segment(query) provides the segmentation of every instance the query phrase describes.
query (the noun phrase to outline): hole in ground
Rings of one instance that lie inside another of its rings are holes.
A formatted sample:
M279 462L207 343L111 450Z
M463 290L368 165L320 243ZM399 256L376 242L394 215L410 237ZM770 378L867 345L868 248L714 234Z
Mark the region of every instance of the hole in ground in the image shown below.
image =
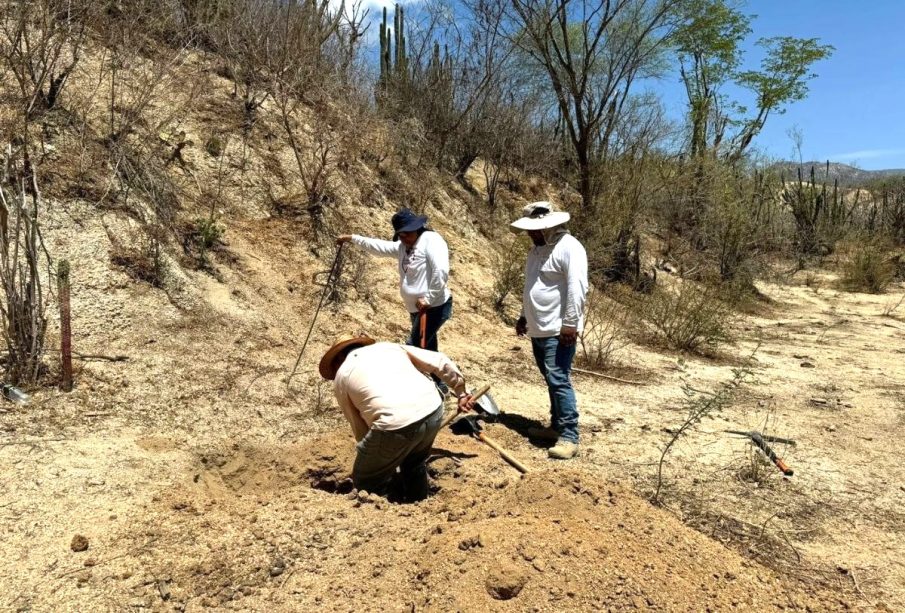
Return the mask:
M312 488L330 493L343 495L350 493L353 489L353 483L351 477L342 475L340 469L333 467L325 467L323 468L309 469L306 474Z

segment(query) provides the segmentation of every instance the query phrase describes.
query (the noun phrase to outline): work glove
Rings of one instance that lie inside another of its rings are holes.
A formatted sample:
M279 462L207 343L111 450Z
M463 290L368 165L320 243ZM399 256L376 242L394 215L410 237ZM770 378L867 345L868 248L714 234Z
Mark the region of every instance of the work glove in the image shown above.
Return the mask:
M525 336L527 333L527 321L525 317L521 316L517 321L515 325L515 332L517 336Z

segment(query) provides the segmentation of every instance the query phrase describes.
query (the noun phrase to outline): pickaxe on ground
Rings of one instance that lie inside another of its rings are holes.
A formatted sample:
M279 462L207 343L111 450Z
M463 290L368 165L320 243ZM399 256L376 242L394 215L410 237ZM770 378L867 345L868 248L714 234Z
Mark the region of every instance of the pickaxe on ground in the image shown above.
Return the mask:
M757 431L742 431L726 430L727 433L746 437L758 448L762 451L785 476L790 477L794 475L794 471L784 462L782 458L778 457L769 445L768 442L778 443L783 444L796 445L794 440L766 435L764 435Z

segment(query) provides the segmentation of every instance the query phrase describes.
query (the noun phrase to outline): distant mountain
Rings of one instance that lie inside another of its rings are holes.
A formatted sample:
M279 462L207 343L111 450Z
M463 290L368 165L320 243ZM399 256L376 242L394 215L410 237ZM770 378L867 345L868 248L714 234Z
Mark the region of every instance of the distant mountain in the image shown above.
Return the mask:
M787 179L797 178L797 171L801 167L802 179L809 180L811 168L814 167L815 179L819 184L826 179L828 183L832 183L836 178L843 185L859 184L884 177L897 176L905 176L905 169L864 170L846 164L830 162L827 170L827 162L806 162L801 164L794 162L787 161L776 163L770 168L786 175Z

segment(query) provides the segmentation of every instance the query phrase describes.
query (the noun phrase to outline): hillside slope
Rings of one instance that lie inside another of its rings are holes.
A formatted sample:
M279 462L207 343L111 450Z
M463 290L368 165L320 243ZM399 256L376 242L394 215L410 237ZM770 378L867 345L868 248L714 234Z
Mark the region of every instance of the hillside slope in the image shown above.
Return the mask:
M873 498L866 539L821 553L819 545L835 544L854 506L834 516L812 513L821 537L795 571L781 574L684 525L674 513L653 507L635 491L648 489L664 428L681 420L682 379L703 387L717 385L760 340L766 338L758 365L765 385L775 384L781 424L808 444L800 459L801 486L774 477L754 486L731 477L713 485L740 448L692 437L670 465L673 500L703 481L714 486L706 495L736 494L735 487L783 498L790 512L781 516L737 495L734 507L711 505L730 520L762 528L752 556L784 563L808 535L793 532L809 506L809 487L835 484L819 469L839 441L808 436L814 417L799 397L801 388L821 384L827 371L799 371L794 355L814 339L772 334L781 321L810 321L829 309L865 307L856 325L873 326L877 304L838 296L812 299L806 288L764 287L783 300L776 312L748 321L740 343L720 360L674 356L630 344L621 358L644 387L577 378L584 440L581 459L557 465L522 435L526 427L546 419L546 396L524 339L515 338L491 307L492 266L508 239L505 209L490 217L461 185L435 173L401 164L374 167L354 157L334 179L331 211L319 233L306 213L275 205L293 201L292 155L272 113L264 112L251 141L229 140L222 161L197 144L183 150L184 163L164 166L181 197L177 225L207 214L213 185L222 184L217 217L225 232L202 267L172 233L163 242L165 271L159 288L129 275L120 255L140 251L148 231L128 208L73 195L64 163L76 137L64 128L53 135L44 229L51 255L72 261L74 347L81 355L72 394L38 388L29 407L4 409L0 462L4 466L0 588L2 608L42 610L197 610L205 606L246 610L586 610L644 608L668 610L843 610L860 603L860 585L834 575L833 564L848 565L848 555L870 573L870 594L894 610L900 599L902 534L895 490ZM533 469L524 480L476 441L441 433L431 470L439 491L421 504L398 506L377 498L350 498L343 481L352 465L353 441L315 367L322 352L340 332L363 329L379 339L403 340L409 320L399 303L394 264L349 252L339 296L321 312L296 379L285 382L313 316L333 254L331 235L342 230L386 237L392 212L403 204L421 208L451 244L455 313L441 335L441 347L458 362L471 382L489 382L508 419L487 427ZM227 83L205 73L214 86L190 103L167 128L198 144L223 129ZM877 474L861 475L840 456L828 469L875 493L895 470L890 456L877 457ZM885 352L856 355L892 368L902 340L880 328L873 339ZM890 399L871 396L871 410L850 419L889 421L895 410ZM749 406L708 425L704 438L719 428L762 417ZM874 430L881 456L902 426ZM77 534L88 538L88 551L75 552L69 547ZM554 189L539 185L532 196L556 196ZM508 195L516 207L529 195ZM871 549L878 532L888 539Z

